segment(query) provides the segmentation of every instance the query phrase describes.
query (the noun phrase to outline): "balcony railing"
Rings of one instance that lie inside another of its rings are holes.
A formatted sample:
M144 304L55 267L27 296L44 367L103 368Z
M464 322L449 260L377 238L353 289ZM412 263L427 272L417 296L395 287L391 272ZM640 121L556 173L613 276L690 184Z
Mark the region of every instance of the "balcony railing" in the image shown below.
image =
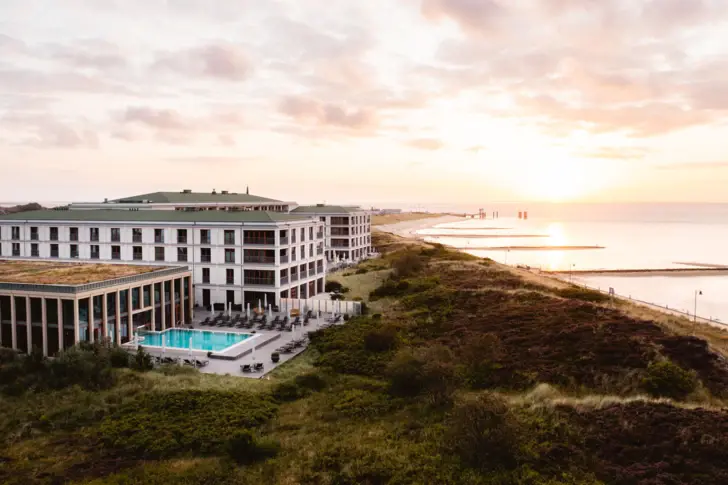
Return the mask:
M39 238L38 233L31 233L30 238L32 240L37 241Z
M187 244L187 238L185 235L184 237L178 236L177 241L178 244Z
M91 234L90 237L90 241L93 242L99 242L99 235L97 234Z
M90 257L92 259L100 259L100 253L98 252L91 252Z
M288 255L280 255L280 262L283 263L288 263L289 259Z
M244 244L255 245L275 245L275 240L272 238L245 238L244 240Z
M120 252L112 252L112 260L120 260L121 258ZM57 255L56 256L57 258Z
M317 255L322 255L324 251L323 248L317 248L317 252L316 250Z
M111 242L120 242L121 238L119 237L121 236L117 234L117 235L112 234L111 238ZM53 237L51 237L51 240L57 240L57 236L56 239L53 239Z
M288 237L280 237L280 245L287 245L288 243Z
M235 245L235 239L233 235L233 237L229 237L227 235L224 239L224 244L227 245Z
M211 261L211 255L203 255L205 254L201 255L201 262L210 263Z
M18 249L13 249L12 251L12 255L15 257L19 257L20 255L20 250Z
M322 273L324 272L324 267L322 266L318 266L317 269L317 273L321 274Z
M316 233L316 238L318 239L322 239L324 237L324 233L321 231Z
M289 281L289 278L287 276L284 276L280 277L280 284L283 285L287 285Z
M298 281L299 278L297 273L295 274L291 274L290 278L292 282L293 281Z
M244 256L244 263L267 264L275 264L275 257L259 256Z
M141 243L142 241L142 236L140 235L133 235L132 241L135 242Z
M39 250L36 248L31 250L31 256L34 257L39 257Z
M244 280L244 284L247 285L270 286L275 286L275 280L266 278L256 278L246 277Z
M78 241L79 239L78 234L75 234L71 233L70 236L70 241Z
M155 236L155 243L164 243L164 237L162 236Z
M209 236L205 237L202 237L201 240L201 244L209 245L211 244L211 240Z

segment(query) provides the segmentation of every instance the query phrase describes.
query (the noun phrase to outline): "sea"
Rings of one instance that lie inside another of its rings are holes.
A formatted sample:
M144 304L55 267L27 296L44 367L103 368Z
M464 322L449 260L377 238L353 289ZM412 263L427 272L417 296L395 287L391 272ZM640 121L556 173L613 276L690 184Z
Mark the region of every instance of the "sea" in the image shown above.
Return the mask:
M419 231L427 240L453 246L475 255L511 265L520 265L545 271L562 271L562 278L605 291L611 288L617 295L629 297L728 324L728 272L660 272L624 275L616 274L579 274L581 270L645 270L728 267L728 204L494 204L490 206L471 208L459 207L451 212L477 213L483 207L486 219L469 219L440 225Z

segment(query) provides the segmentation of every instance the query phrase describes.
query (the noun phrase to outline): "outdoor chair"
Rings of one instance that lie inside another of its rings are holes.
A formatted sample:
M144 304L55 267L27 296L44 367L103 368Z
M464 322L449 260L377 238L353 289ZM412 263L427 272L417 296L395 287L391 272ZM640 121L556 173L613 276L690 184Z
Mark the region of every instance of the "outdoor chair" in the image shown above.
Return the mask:
M256 372L263 371L264 367L264 364L261 362L259 362L254 364L254 369Z
M252 366L249 364L243 364L245 365L241 365L241 371L244 373L248 373L252 372Z
M194 362L194 366L198 368L201 368L206 366L210 363L209 362L208 360L199 360L195 359Z

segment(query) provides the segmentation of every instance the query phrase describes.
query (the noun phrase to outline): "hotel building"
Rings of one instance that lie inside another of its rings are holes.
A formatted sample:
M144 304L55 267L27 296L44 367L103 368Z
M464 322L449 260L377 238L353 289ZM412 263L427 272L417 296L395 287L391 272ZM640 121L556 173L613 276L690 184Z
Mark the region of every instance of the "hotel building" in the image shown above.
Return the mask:
M134 328L149 323L153 329L162 330L191 320L194 301L192 275L188 268L144 265L122 265L33 261L0 261L0 346L28 352L35 347L45 355L53 355L80 342L92 342L107 339L118 344L128 342Z
M327 260L331 261L343 259L357 262L368 257L372 251L371 244L371 219L370 212L357 207L333 206L320 204L312 206L300 206L291 211L292 214L317 217L321 222L325 223Z
M157 266L178 266L189 270L192 277L194 298L199 305L241 309L248 303L255 307L260 299L274 304L281 298L310 298L324 291L326 264L324 253L324 222L312 214L275 212L247 209L245 204L261 202L223 201L223 206L191 205L189 194L182 193L179 199L168 196L169 203L153 197L158 202L134 202L140 209L117 206L115 202L101 205L115 209L78 208L78 203L62 210L41 210L0 216L0 259L129 264ZM147 204L166 204L165 209L147 208Z

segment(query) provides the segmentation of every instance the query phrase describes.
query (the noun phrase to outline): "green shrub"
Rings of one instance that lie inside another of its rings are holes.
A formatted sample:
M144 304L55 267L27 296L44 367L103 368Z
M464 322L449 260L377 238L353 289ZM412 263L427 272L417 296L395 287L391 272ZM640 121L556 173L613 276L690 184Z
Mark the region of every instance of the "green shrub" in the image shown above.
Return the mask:
M395 255L395 256L391 263L394 270L394 275L398 278L407 278L415 275L421 271L424 266L424 262L423 259L417 251L412 249L409 249Z
M336 414L352 418L369 418L386 413L394 407L394 401L387 394L380 392L375 392L359 389L348 389L336 395L337 399L333 404L333 409Z
M181 391L143 394L124 404L112 414L104 418L96 431L104 446L119 453L138 458L163 458L185 453L222 454L230 441L241 430L257 427L271 418L277 409L270 397L239 392L207 390L185 390Z
M325 292L329 293L333 292L340 293L342 292L343 285L339 282L330 280L327 280L324 288Z
M197 369L189 366L183 366L175 364L166 364L159 366L156 370L164 375L169 376L192 375L200 373Z
M300 387L314 391L321 391L326 388L327 384L325 380L317 373L307 373L295 377L294 382Z
M404 349L396 354L386 370L390 383L389 391L393 396L410 397L425 394L435 404L443 404L447 402L459 383L460 377L451 351L446 347L437 345L414 351L410 349Z
M477 396L464 398L456 403L446 423L447 432L444 444L447 453L454 452L467 466L485 471L491 471L515 468L524 457L525 435L520 424L505 399L489 394L482 394Z
M364 337L364 345L367 350L373 352L384 352L393 350L397 344L397 330L392 326L388 326L375 329L368 333Z
M360 268L356 270L355 274L359 275L368 273L368 270L365 268Z
M142 346L139 346L134 356L131 360L130 367L135 370L142 372L145 372L153 369L154 366L152 357L145 350Z
M225 447L227 455L234 461L239 464L247 464L273 457L279 452L280 446L275 442L268 440L260 440L251 430L245 429L236 432L227 442Z
M122 348L115 345L110 351L110 363L113 368L124 368L129 367L130 360L130 356L128 352Z
M600 303L608 301L610 297L603 293L594 290L574 286L561 289L555 291L556 294L564 298L577 299L584 301L595 303Z
M646 373L641 382L641 387L652 396L657 397L666 397L676 399L683 399L697 389L699 381L696 376L695 372L686 370L671 361L661 361L663 362L651 363L648 367Z
M306 397L309 393L308 389L300 386L293 381L288 380L281 383L274 387L271 394L276 401L281 403L286 402L291 402Z

